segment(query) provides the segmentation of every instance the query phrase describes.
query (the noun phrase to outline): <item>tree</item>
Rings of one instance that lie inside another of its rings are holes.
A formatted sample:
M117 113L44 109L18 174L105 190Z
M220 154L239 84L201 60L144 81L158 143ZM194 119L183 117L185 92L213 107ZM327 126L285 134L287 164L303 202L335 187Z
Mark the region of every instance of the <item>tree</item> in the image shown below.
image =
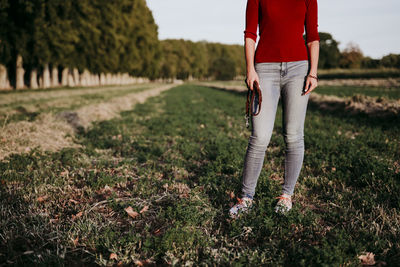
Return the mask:
M400 68L400 54L390 54L383 57L382 56L381 62L382 66L390 68Z
M337 68L339 66L339 62L341 57L340 51L338 47L339 43L333 38L331 34L323 32L319 32L320 40L320 48L319 63L319 67L325 69L333 68Z
M381 66L381 60L377 59L374 59L370 57L365 57L362 59L361 66L363 68L371 69L378 68Z
M358 45L353 43L349 43L342 53L341 56L340 63L340 67L345 68L360 68L363 57L364 57L362 52Z
M209 74L214 78L220 80L232 80L236 75L236 69L235 62L233 58L226 47L222 47L218 56L214 57L214 59L209 69Z

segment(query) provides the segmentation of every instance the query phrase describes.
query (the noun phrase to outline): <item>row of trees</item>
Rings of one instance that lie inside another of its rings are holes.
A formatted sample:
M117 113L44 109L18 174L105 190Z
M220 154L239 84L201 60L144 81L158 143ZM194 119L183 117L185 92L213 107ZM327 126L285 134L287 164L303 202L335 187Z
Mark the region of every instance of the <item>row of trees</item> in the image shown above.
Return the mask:
M320 33L320 54L319 67L324 69L335 68L342 68L346 69L357 68L363 68L367 69L374 68L400 68L400 54L391 54L384 56L380 59L373 59L373 58L364 56L364 55L359 46L353 43L349 43L346 48L342 51L340 51L338 45L340 44L328 33Z
M197 42L187 41L182 39L178 40L165 40L161 41L162 56L159 74L161 78L196 79L201 79L208 78L226 80L232 79L236 76L245 73L245 63L243 55L243 46L239 45L226 45L218 43L210 43L203 41Z
M158 37L158 28L144 0L116 0L112 1L102 0L0 0L0 87L6 87L11 84L18 89L28 86L33 88L63 85L88 85L118 83L126 83L134 81L133 75L151 78L156 76L161 53Z
M244 49L242 45L225 45L216 43L198 42L194 42L182 40L161 40L162 59L160 77L166 78L171 77L176 77L180 79L197 78L231 79L236 76L245 74ZM396 55L392 54L385 56L381 59L374 59L364 56L360 48L355 44L351 43L341 52L339 48L339 42L334 39L330 33L320 32L320 49L319 68L323 69L340 68L350 69L351 68L400 68L400 55Z

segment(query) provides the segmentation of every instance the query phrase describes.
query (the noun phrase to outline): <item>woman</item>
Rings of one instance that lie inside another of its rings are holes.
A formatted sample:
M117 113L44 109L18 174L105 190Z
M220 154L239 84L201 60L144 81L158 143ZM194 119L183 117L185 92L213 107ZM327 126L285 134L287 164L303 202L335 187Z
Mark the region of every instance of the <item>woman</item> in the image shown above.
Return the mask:
M248 143L243 172L241 198L237 198L239 202L229 210L231 217L235 217L241 213L248 211L252 204L256 186L263 164L265 153L272 134L279 98L282 97L283 119L283 135L286 147L285 156L284 182L281 194L275 208L276 212L285 213L293 207L291 198L302 166L304 155L304 141L303 130L309 94L317 87L317 70L319 55L318 13L317 0L248 0L246 11L245 54L247 69L246 83L251 90L255 90L255 86L259 86L262 94L262 102L260 107L256 98L253 109L261 108L260 113L252 118L253 129ZM258 25L260 39L255 51ZM306 43L303 38L304 29L306 33Z

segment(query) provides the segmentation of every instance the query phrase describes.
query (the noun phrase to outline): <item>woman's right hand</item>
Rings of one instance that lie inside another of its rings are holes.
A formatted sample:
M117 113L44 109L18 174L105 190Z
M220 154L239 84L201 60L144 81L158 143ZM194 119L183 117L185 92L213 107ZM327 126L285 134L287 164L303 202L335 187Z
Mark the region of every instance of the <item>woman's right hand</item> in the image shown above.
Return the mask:
M247 73L247 75L246 82L248 86L252 91L255 83L259 86L259 78L257 73L254 68Z

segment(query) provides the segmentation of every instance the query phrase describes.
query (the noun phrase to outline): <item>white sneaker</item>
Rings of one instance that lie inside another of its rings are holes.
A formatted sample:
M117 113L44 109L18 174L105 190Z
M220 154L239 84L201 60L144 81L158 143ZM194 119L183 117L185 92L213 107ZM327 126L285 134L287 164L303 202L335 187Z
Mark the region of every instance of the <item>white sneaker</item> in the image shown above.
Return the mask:
M230 217L234 219L238 217L239 217L240 214L243 214L248 212L252 206L253 202L253 199L248 197L238 198L237 196L238 203L233 206L229 211Z
M278 197L275 197L280 200L277 203L275 208L275 212L278 213L284 214L289 211L292 207L292 205L291 196L287 194L283 194Z

